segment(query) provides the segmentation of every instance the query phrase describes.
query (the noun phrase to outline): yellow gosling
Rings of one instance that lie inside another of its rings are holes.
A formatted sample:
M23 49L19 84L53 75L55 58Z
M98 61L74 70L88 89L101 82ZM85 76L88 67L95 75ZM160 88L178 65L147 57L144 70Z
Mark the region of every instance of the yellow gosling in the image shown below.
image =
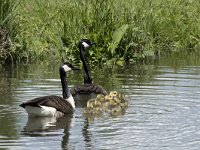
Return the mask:
M110 101L107 105L107 106L105 111L109 113L121 111L122 109L120 105L114 101Z
M93 107L95 100L93 99L91 99L87 101L87 108L93 108Z
M117 103L121 103L121 99L118 97L113 97L113 100Z
M116 100L114 101L120 105L120 106L125 108L126 106L127 108L128 104L126 100L125 99L125 98L124 94L120 93L118 93L114 91L115 92L111 92L110 91L111 95L116 95L118 96L114 96L113 99L114 100Z
M89 114L87 115L92 114L90 115L94 114L94 112L92 108L90 107L84 109L83 114Z
M113 97L118 96L118 92L116 91L110 91L109 95Z
M100 102L96 100L95 101L93 107L96 111L102 111L102 106L101 102Z
M120 106L124 108L127 108L128 106L128 102L124 101L124 102L119 103Z
M99 109L97 106L96 109L93 105L92 107L86 107L83 112L83 114L88 115L86 116L90 115L88 116L100 115L102 112L99 106Z
M113 96L109 95L106 95L104 98L108 100L114 99L113 98Z
M100 94L98 94L96 98L96 100L99 100L104 99L104 95Z
M99 116L103 114L103 112L107 112L108 113L112 116L117 116L121 114L122 115L125 110L125 109L128 105L127 101L125 99L123 94L116 91L111 91L108 95L104 96L105 95L99 94L97 95L96 99L90 99L87 103L87 107L84 111L85 116L93 116L93 117L97 115Z
M86 114L91 115L98 114L102 111L102 107L100 102L98 100L94 99L91 99L87 101L87 106L84 110L83 113Z
M102 111L98 110L99 109L89 108L85 108L83 112L83 114L88 115L95 116L93 115L98 115L102 114Z
M125 114L125 110L123 109L120 111L118 111L109 113L110 115L110 116L114 117L121 116Z
M125 97L124 94L120 93L118 95L119 99L121 99L121 101L125 101Z
M94 112L93 113L93 108L94 100L90 99L92 100L88 100L87 102L87 106L84 110L83 113L86 114L93 114Z
M99 101L101 104L102 109L104 109L104 111L107 105L111 100L112 99L103 98L105 99L100 99Z
M115 102L120 106L123 108L127 108L128 106L128 102L124 100L121 101L120 99L116 98L114 98Z

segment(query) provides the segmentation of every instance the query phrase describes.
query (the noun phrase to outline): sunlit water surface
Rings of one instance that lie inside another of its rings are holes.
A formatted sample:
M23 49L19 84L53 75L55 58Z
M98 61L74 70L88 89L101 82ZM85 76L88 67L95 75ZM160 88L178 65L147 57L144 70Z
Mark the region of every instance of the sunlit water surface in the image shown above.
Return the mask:
M56 120L55 118L28 118L26 112L18 106L21 103L34 98L47 95L61 95L61 89L58 71L59 63L53 63L35 64L12 66L6 66L1 69L0 78L0 149L12 149L16 150L29 149L79 149L136 149L140 150L159 149L175 149L179 150L200 149L200 64L198 60L181 58L179 59L168 59L148 65L129 65L124 67L104 68L99 68L93 69L92 75L95 83L100 83L107 91L116 90L124 93L129 104L124 115L113 116L105 115L94 118L87 118L82 115L83 108L77 107L74 115L70 115ZM82 72L70 72L68 78L70 88L74 85L82 83Z

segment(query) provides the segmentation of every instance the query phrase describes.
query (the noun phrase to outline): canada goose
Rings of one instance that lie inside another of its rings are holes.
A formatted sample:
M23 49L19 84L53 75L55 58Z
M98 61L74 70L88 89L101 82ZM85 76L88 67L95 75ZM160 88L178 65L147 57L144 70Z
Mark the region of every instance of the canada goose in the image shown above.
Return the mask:
M75 109L75 105L74 100L68 88L67 79L66 80L67 73L68 71L73 70L79 70L71 65L71 64L67 62L62 64L59 70L62 87L62 93L63 97L56 96L54 95L41 97L30 100L19 105L20 106L24 108L27 112L29 116L52 116L57 117L57 118L62 116L65 114L73 113Z
M81 39L79 43L79 47L80 57L83 65L84 73L84 84L82 85L78 85L72 88L71 91L72 94L75 100L75 102L82 101L87 101L88 99L95 98L97 94L101 94L105 95L107 94L106 90L104 90L101 86L97 84L93 84L92 79L90 75L89 69L86 58L85 54L85 50L86 48L96 44L87 39Z

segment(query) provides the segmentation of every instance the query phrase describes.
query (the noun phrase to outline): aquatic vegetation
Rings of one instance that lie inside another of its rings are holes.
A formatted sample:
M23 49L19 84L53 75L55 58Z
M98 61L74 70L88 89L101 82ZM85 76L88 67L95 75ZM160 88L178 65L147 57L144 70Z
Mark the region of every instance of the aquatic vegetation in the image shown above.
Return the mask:
M199 53L200 43L200 26L200 1L196 1L192 0L188 1L180 0L148 0L150 1L142 0L112 0L108 1L102 0L83 0L79 1L69 0L64 1L42 0L22 0L15 10L13 22L15 29L12 39L13 46L11 54L13 58L34 60L38 59L42 60L50 56L56 59L66 59L80 61L76 43L82 38L88 38L94 40L98 45L87 51L88 59L93 63L121 64L125 61L130 61L134 62L139 60L143 60L149 58L156 58L172 51L195 51Z
M12 0L2 0L4 1L0 1L0 64L4 61L9 57L12 58L12 52L10 51L11 45L11 41L10 37L12 37L15 33L15 28L12 21L15 19L15 9L19 3L20 2L15 2Z

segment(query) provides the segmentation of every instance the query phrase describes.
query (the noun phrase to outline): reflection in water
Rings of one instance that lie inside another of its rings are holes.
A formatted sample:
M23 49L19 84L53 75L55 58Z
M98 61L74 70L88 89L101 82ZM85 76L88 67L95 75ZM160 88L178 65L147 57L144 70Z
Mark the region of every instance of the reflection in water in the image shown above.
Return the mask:
M86 117L86 118L88 122L89 123L93 123L95 119L101 118L103 115L113 117L111 118L119 117L123 117L121 116L125 115L127 107L126 108L122 108L118 111L114 111L109 113L105 111L105 112L100 111L95 113L83 113L83 116ZM84 109L86 109L85 107Z
M94 123L95 119L97 120L102 118L102 115L104 115L108 116L112 118L123 117L121 116L125 115L126 111L126 109L123 109L122 111L110 114L106 113L107 114L83 114L84 119L85 117L83 126L82 131L82 133L83 139L85 143L85 145L84 145L87 149L94 148L94 145L92 141L94 140L94 136L93 138L92 133L90 130L91 130L90 125L92 125Z
M28 117L28 120L26 126L24 128L24 133L30 134L31 136L31 133L38 132L47 131L55 127L56 127L56 118L54 117Z
M60 129L64 129L64 134L62 138L61 145L62 148L64 149L68 149L69 137L70 134L69 133L70 128L73 121L74 117L73 115L65 115L65 116L60 118L50 117L28 117L28 120L25 126L24 125L24 129L21 133L27 136L35 137L42 136L55 136L55 133L51 134L53 132Z
M18 138L16 121L17 121L16 117L18 112L14 103L15 101L13 91L17 84L17 80L15 79L15 75L16 71L14 67L10 65L6 65L4 68L0 68L0 142L1 140L1 136L9 140L17 139ZM1 148L1 144L0 146Z
M88 118L85 118L84 123L82 130L82 134L85 142L85 146L88 148L92 148L92 146L91 142L92 140L91 141L92 136L92 134L89 130L89 123Z

